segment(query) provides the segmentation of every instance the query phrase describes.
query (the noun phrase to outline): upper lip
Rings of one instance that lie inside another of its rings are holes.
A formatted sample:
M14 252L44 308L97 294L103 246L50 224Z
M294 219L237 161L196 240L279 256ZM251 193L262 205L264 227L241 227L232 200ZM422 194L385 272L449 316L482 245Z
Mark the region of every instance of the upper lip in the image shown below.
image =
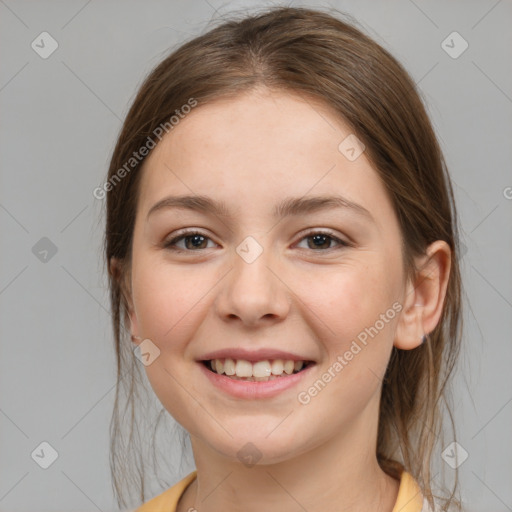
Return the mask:
M314 361L310 358L304 357L290 352L286 352L270 348L263 348L255 350L248 350L240 348L227 348L207 353L198 360L204 361L216 359L224 359L228 358L236 360L246 360L250 362L255 362L265 360L274 360L279 359L283 360L304 361Z

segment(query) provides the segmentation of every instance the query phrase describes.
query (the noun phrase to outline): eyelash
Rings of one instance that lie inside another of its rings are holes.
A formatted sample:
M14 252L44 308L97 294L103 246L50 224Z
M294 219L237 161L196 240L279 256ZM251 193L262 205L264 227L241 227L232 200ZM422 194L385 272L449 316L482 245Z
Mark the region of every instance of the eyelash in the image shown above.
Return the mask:
M187 252L189 253L202 251L207 249L188 250L190 249L181 249L173 247L178 241L198 234L206 239L212 240L206 235L198 231L190 230L181 232L179 235L164 243L164 248L175 252L182 253ZM299 242L305 239L318 235L324 236L338 243L340 247L338 249L351 246L349 243L334 236L331 232L319 230L321 231L313 231L303 236ZM329 252L335 248L330 248L325 250L321 249L316 250L312 249L310 250L314 252Z

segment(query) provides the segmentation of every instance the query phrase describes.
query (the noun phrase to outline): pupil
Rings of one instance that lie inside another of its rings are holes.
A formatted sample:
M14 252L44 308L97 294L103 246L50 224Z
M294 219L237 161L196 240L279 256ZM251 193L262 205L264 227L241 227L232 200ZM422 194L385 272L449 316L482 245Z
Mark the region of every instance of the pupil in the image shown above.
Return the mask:
M313 238L315 246L318 247L325 244L326 239L330 238L326 235L313 235L312 239ZM321 242L319 244L315 243L317 242ZM323 240L323 243L320 241Z
M201 242L199 239L203 239L205 238L201 235L193 235L186 238L191 239L193 240L192 245L197 248L198 247L200 246ZM197 244L194 242L198 242Z

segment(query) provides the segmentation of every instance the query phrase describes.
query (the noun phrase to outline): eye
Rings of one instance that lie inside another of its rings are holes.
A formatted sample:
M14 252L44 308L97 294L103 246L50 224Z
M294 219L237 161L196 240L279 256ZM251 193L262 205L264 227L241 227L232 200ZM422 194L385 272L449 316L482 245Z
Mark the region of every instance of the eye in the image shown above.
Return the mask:
M165 248L179 252L191 252L195 250L206 249L205 245L204 247L205 241L210 239L205 235L200 232L194 231L186 231L164 243L164 248ZM178 247L176 243L184 241L185 247Z
M200 232L191 230L182 232L177 236L164 243L164 248L178 252L193 252L208 248L207 241L212 239ZM331 244L333 241L342 247L348 247L350 244L346 242L326 231L314 231L303 237L301 241L310 239L312 243L308 243L308 248L317 252L321 252L332 249ZM180 242L184 242L184 246L177 246Z
M318 251L322 252L322 248L328 250L333 248L329 246L333 240L335 242L340 246L344 247L348 247L350 245L348 243L336 237L330 233L325 231L315 231L308 234L301 239L301 241L311 239L312 243L308 243L308 248L318 252Z

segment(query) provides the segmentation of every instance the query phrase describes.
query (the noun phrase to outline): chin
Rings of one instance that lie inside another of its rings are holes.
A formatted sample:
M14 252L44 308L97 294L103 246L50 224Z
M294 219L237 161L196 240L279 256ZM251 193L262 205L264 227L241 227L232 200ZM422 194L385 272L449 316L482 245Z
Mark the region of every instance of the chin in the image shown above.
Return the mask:
M256 425L246 425L244 430L232 430L229 425L225 425L227 429L233 436L232 438L226 432L222 437L211 438L212 432L203 433L202 442L208 445L220 455L234 462L241 463L248 467L277 464L294 458L307 451L309 443L301 444L302 436L283 431L279 432L279 427L275 429L279 422L273 421L272 428L268 428L268 424L263 421L261 429Z

